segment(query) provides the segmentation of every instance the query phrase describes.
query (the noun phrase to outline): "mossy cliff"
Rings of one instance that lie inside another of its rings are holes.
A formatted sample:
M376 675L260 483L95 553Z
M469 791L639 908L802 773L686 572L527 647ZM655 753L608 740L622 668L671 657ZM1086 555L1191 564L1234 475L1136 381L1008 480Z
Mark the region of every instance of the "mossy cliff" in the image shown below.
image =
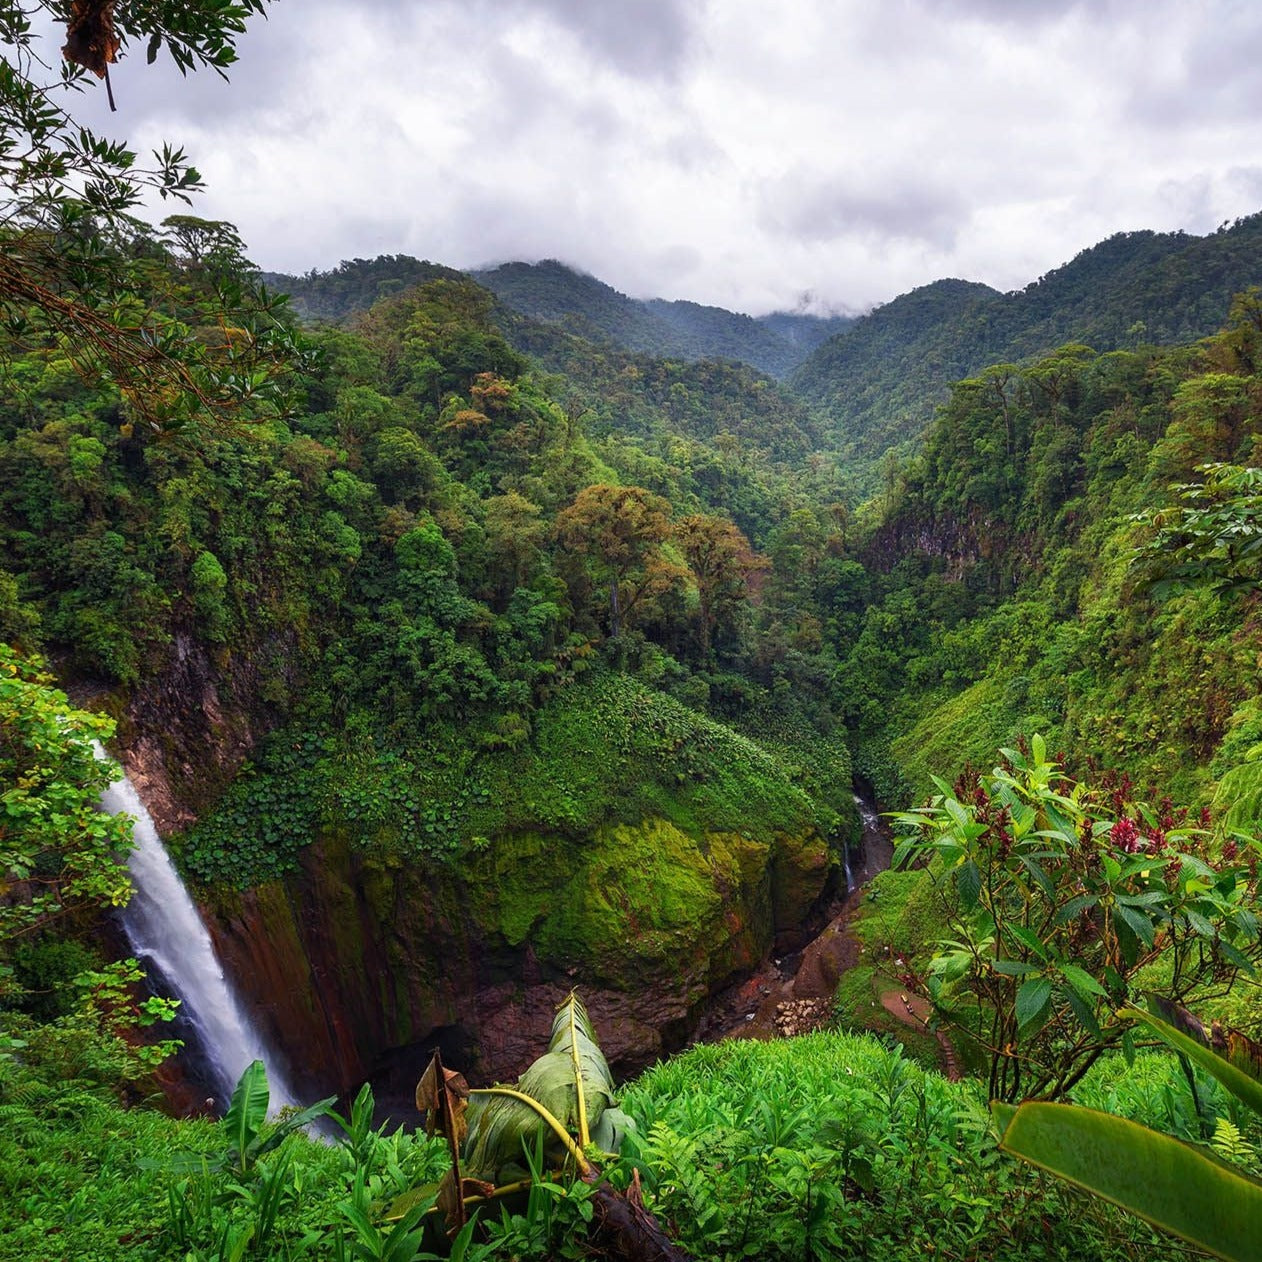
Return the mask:
M551 1019L552 1003L572 985L580 985L611 1060L645 1063L688 1038L709 996L768 952L778 929L792 929L807 917L829 874L827 848L817 833L784 836L769 844L727 832L688 833L661 818L604 827L578 842L532 832L497 839L489 851L457 869L432 863L384 862L356 853L345 836L325 838L304 852L300 871L242 893L222 895L215 932L226 966L259 1007L299 1078L345 1089L361 1077L416 1065L439 1042L481 1077L509 1076L530 1061Z
M389 846L326 814L285 872L238 890L221 881L204 892L222 956L298 1077L313 1086L346 1089L368 1075L402 1093L435 1045L479 1078L511 1077L529 1062L546 1036L554 1003L579 985L610 1059L628 1069L649 1062L690 1038L712 996L806 922L825 894L835 865L825 832L840 826L836 815L793 783L794 774L755 743L621 678L581 688L540 715L530 747L487 756L473 774L494 792L468 823L455 856L391 832Z

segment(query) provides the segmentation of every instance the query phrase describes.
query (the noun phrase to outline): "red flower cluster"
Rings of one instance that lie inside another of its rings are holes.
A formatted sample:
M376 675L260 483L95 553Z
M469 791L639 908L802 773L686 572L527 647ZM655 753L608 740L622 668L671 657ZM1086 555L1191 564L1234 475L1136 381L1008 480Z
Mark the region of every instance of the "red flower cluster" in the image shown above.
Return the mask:
M1127 853L1132 854L1145 847L1145 842L1141 837L1137 825L1127 816L1121 816L1113 826L1110 832L1110 840L1115 847Z

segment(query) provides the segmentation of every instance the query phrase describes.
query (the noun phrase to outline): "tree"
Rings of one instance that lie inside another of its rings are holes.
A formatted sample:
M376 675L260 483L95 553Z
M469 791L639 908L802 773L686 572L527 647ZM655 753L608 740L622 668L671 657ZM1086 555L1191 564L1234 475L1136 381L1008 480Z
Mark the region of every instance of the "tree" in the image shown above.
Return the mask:
M682 576L679 567L670 565L661 555L661 544L668 537L670 505L665 499L640 487L597 484L584 488L556 520L556 535L563 545L584 560L596 585L608 589L608 621L610 637L618 637L631 613L646 596L667 590Z
M23 349L57 344L86 379L114 384L135 416L161 430L200 415L236 416L244 404L283 405L287 399L284 367L298 350L282 316L284 301L254 290L237 275L218 275L176 316L145 297L154 283L155 246L133 213L150 194L187 202L202 182L182 151L167 144L146 166L125 144L104 139L74 122L66 97L103 78L129 47L144 41L150 62L165 48L182 72L206 66L221 74L235 59L234 43L250 16L262 13L267 0L191 5L145 0L72 0L60 70L51 66L33 18L65 20L67 6L48 0L0 0L0 36L7 47L0 65L0 290L0 320L9 343ZM215 336L193 336L193 329L217 329Z
M1208 588L1218 595L1240 595L1257 591L1262 585L1262 468L1207 463L1196 468L1204 480L1200 483L1174 486L1181 503L1135 515L1132 520L1150 529L1151 536L1136 548L1135 561L1144 585L1159 599L1196 588Z
M96 758L91 741L108 739L113 727L111 720L72 709L38 662L0 644L0 785L4 785L0 818L0 879L5 883L5 896L0 902L0 973L5 949L17 939L31 935L82 905L122 906L131 890L125 859L131 843L129 819L97 812L96 801L109 782L108 766Z
M672 535L688 563L696 580L698 592L700 637L703 659L709 660L713 633L721 619L727 617L747 597L749 576L768 564L764 560L755 556L745 536L734 524L722 518L703 515L691 515L674 524Z

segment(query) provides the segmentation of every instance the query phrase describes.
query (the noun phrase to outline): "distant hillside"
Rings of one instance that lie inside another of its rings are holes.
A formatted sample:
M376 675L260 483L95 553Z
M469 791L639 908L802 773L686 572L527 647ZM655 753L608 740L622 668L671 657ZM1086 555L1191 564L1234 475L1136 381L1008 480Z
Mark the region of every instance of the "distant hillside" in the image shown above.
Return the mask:
M940 281L902 296L866 316L818 348L792 375L790 386L829 416L837 442L870 486L877 463L887 450L911 451L952 383L996 362L1025 359L1069 342L1082 342L1101 352L1144 344L1163 345L1193 341L1212 334L1224 320L1233 294L1262 281L1262 215L1256 215L1200 239L1185 233L1135 232L1115 235L1019 291L1006 294L963 281Z
M757 318L691 302L654 299L646 302L630 298L593 277L574 270L552 259L535 264L511 263L470 274L492 292L511 310L532 319L555 324L587 340L663 357L690 360L720 358L741 361L776 377L787 376L815 346L853 323L850 317L823 317L794 313L779 313Z
M462 279L462 273L442 265L416 259L406 255L383 255L371 260L357 259L344 261L328 272L311 271L301 276L263 272L260 279L271 289L290 294L295 313L306 323L335 323L356 312L368 310L378 301L436 279Z

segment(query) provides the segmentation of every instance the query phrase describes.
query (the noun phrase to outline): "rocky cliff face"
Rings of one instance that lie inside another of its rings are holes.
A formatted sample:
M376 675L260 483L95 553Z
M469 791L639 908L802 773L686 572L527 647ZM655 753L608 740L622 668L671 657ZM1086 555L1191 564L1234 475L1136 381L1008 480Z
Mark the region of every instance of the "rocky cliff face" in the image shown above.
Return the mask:
M243 892L219 888L203 909L226 969L274 1047L283 1050L295 1083L306 1092L349 1091L371 1077L385 1102L407 1102L432 1048L479 1080L514 1078L546 1044L554 1008L573 986L580 989L612 1065L627 1073L688 1042L715 993L751 971L772 948L789 949L823 899L833 868L828 847L800 807L786 810L780 831L761 829L758 839L728 830L656 818L598 827L577 839L540 830L503 833L449 863L380 855L366 839L331 830L302 850L299 870ZM282 643L223 661L195 639L176 636L163 673L130 694L118 728L123 764L164 835L184 829L230 782L255 743L281 717L264 698L290 689L293 656Z
M253 645L234 654L218 653L188 632L175 633L161 669L131 690L119 717L118 736L122 764L163 837L188 827L231 781L259 737L275 726L281 714L264 698L286 694L294 685L296 652L294 646L279 639Z
M313 1090L346 1090L371 1077L385 1101L406 1101L434 1046L480 1081L516 1077L546 1043L555 1006L573 986L580 990L611 1063L624 1072L645 1065L689 1040L710 997L770 951L777 933L801 926L825 890L831 861L819 835L781 836L767 845L730 832L687 833L665 820L647 820L636 826L609 826L580 842L532 833L501 838L461 866L387 864L355 851L346 837L325 837L305 852L301 872L238 895L225 895L210 917L222 958L301 1084Z

